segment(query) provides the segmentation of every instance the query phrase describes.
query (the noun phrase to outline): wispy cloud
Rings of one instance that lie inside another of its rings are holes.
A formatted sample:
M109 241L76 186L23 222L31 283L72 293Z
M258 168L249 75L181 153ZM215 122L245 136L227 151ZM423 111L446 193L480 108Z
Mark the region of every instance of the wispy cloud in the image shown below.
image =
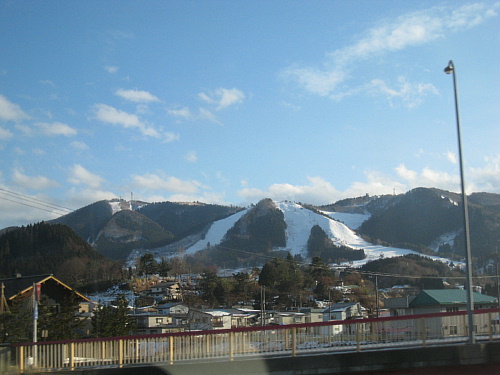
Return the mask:
M77 130L73 128L66 124L58 122L54 122L52 123L37 123L35 124L40 130L44 135L53 136L61 135L68 137L77 135Z
M119 69L117 66L112 66L106 65L108 66L104 66L104 68L108 73L113 74L117 73Z
M120 89L115 92L115 95L119 96L126 100L134 102L141 103L160 102L159 98L152 94L146 91L136 90L130 90Z
M322 204L331 203L333 199L340 199L341 193L330 183L321 177L308 177L309 183L308 185L294 185L286 183L274 184L263 190L262 189L246 187L240 190L237 194L247 203L257 201L264 198L269 198L277 200L286 200L299 201L314 204Z
M336 189L332 184L322 177L308 177L308 184L300 185L284 184L274 184L263 189L251 187L249 182L245 181L242 188L238 193L244 204L254 203L262 198L271 198L277 200L286 200L297 201L320 205L336 202L341 199L362 196L366 194L373 195L392 194L394 191L399 194L418 187L437 188L456 192L460 191L460 175L425 167L420 170L412 170L403 163L394 168L395 175L390 175L374 170L364 172L365 180L353 182L348 188L342 191ZM500 155L485 158L485 165L477 168L469 168L466 172L468 177L466 189L468 193L481 191L495 193L500 190Z
M201 107L196 111L191 110L190 108L186 106L167 110L167 113L173 116L179 120L196 121L210 121L218 124L222 124L215 113L226 109L243 102L246 96L241 90L234 88L230 89L224 88L219 88L212 91L204 92L200 92L197 97L207 105Z
M136 114L126 112L104 104L94 104L93 109L95 118L102 122L121 126L127 129L134 129L139 131L143 136L156 138L161 140L166 143L178 140L180 138L179 134L168 132L161 132L151 125L144 121Z
M393 99L400 99L408 107L412 108L421 104L423 96L430 94L438 94L438 91L435 86L429 83L410 83L403 77L399 77L398 82L396 87L390 87L384 80L378 79L374 79L365 87L366 91L374 95L384 95L393 106Z
M9 139L13 137L13 133L10 130L0 127L0 140L4 140Z
M16 104L11 102L4 96L0 94L0 120L9 121L19 122L25 120L30 119L30 116L23 111L20 106Z
M85 143L81 141L74 141L70 144L74 149L82 151L89 149L89 146Z
M174 193L193 194L197 193L202 186L202 184L194 180L187 181L172 176L168 176L162 173L158 174L151 174L137 175L133 176L133 182L134 186L144 189L153 190L161 190Z
M435 7L425 11L415 12L403 15L393 20L385 20L367 31L354 43L327 54L325 60L315 66L292 66L286 69L284 75L293 79L308 92L323 96L331 96L338 99L347 94L363 92L364 88L354 88L350 87L351 72L363 62L385 53L389 53L424 44L443 37L447 33L460 31L480 24L489 18L497 16L497 10L500 6L500 3L490 4L480 3L465 5L456 9L448 7ZM377 79L373 79L370 84L363 85L366 90L375 90L391 98L399 97L407 102L418 103L410 98L437 92L432 85L424 83L406 83L398 89L390 89L384 81Z
M198 95L201 100L207 103L215 106L217 111L221 110L233 105L237 104L242 103L245 98L245 94L241 91L235 88L229 89L223 88L219 88L211 92L207 93L203 92L199 93Z
M28 188L34 190L41 190L59 186L59 183L48 178L44 176L29 176L25 174L19 169L15 169L12 176L12 180L15 184L24 188Z
M197 162L198 158L196 152L194 151L189 151L185 156L185 158L187 161L192 163Z
M89 171L85 168L79 164L75 164L70 168L69 173L68 181L75 185L85 185L91 188L99 188L103 184L105 180L101 177Z

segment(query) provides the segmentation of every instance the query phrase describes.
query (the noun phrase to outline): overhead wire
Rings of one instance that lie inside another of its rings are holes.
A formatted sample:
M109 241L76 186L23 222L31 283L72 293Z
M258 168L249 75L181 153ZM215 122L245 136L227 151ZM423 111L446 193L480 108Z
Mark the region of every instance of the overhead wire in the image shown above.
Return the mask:
M0 194L4 194L0 197L4 200L45 211L60 215L64 215L69 213L74 212L74 210L66 207L55 204L35 198L30 196L0 188Z
M52 213L62 216L74 212L75 210L59 205L48 202L19 193L10 191L6 189L0 188L0 194L4 194L4 196L0 196L4 200ZM450 276L428 275L411 275L395 274L360 270L349 267L345 267L344 272L358 273L370 276L399 278L416 279L463 279L467 276ZM217 245L216 247L230 251L270 260L278 257L277 256L255 253L248 251ZM474 276L475 279L488 278L495 278L496 276L487 275L489 276ZM309 266L312 265L304 262L294 261L298 264L304 266ZM325 264L324 269L332 270L332 268ZM22 199L26 202L21 202L17 200L10 199L9 198ZM8 199L5 195L9 197Z

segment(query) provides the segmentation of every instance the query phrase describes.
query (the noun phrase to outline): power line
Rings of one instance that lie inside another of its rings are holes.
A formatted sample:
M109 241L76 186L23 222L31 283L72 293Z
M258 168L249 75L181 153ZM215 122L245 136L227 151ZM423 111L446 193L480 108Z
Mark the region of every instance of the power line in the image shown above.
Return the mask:
M54 208L55 209L61 209L65 211L73 212L74 210L73 209L62 206L39 199L23 194L12 191L5 189L0 188L0 192L11 196L17 199L26 199L40 205Z
M55 204L32 197L19 193L0 188L0 193L4 194L3 199L11 202L16 203L54 213L64 215L73 212L74 210L66 207ZM9 197L14 199L9 199L5 197L5 195Z

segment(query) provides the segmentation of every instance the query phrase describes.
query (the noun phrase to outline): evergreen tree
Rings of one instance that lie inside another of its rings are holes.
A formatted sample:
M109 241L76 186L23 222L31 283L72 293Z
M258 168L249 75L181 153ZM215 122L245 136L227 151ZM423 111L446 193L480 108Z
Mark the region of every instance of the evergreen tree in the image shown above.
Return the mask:
M302 292L304 281L304 276L303 272L298 266L291 254L288 254L287 259L275 258L268 262L263 267L259 279L259 285L264 286L268 289L270 294L278 297L277 301L278 307L291 306L295 298Z
M139 259L138 270L139 275L145 275L147 279L147 277L157 272L158 270L158 264L154 257L154 255L150 253L146 253Z
M59 306L60 310L56 310L56 306L51 305L49 300L43 296L39 304L38 337L41 337L41 332L46 330L48 335L46 339L49 341L62 340L67 340L79 338L85 335L82 330L86 323L86 319L83 318L79 312L79 303L73 293L71 297L65 298Z
M134 322L128 314L128 301L122 294L115 302L116 306L101 306L95 313L91 320L92 322L92 335L95 337L106 337L125 336L130 334L135 328Z

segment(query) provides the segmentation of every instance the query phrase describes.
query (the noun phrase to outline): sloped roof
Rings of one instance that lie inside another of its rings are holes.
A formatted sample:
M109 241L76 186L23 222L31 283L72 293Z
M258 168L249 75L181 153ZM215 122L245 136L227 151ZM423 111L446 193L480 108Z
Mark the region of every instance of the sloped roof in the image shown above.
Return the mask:
M338 311L344 311L359 304L359 302L348 302L346 303L335 303L323 310L323 313L327 313L331 311L331 312Z
M432 306L439 305L449 305L466 304L467 300L466 290L460 289L438 289L436 290L422 290L409 304L410 307ZM478 293L473 293L473 298L474 304L487 303L496 303L496 298Z
M44 275L28 276L24 276L6 279L0 279L0 284L4 284L5 288L4 292L7 299L11 301L18 299L23 299L32 294L33 283L38 283L42 284L48 282L46 281L51 281L74 293L82 300L88 302L89 299L76 291L56 278L50 274L46 274ZM42 287L42 294L43 292L43 285Z

